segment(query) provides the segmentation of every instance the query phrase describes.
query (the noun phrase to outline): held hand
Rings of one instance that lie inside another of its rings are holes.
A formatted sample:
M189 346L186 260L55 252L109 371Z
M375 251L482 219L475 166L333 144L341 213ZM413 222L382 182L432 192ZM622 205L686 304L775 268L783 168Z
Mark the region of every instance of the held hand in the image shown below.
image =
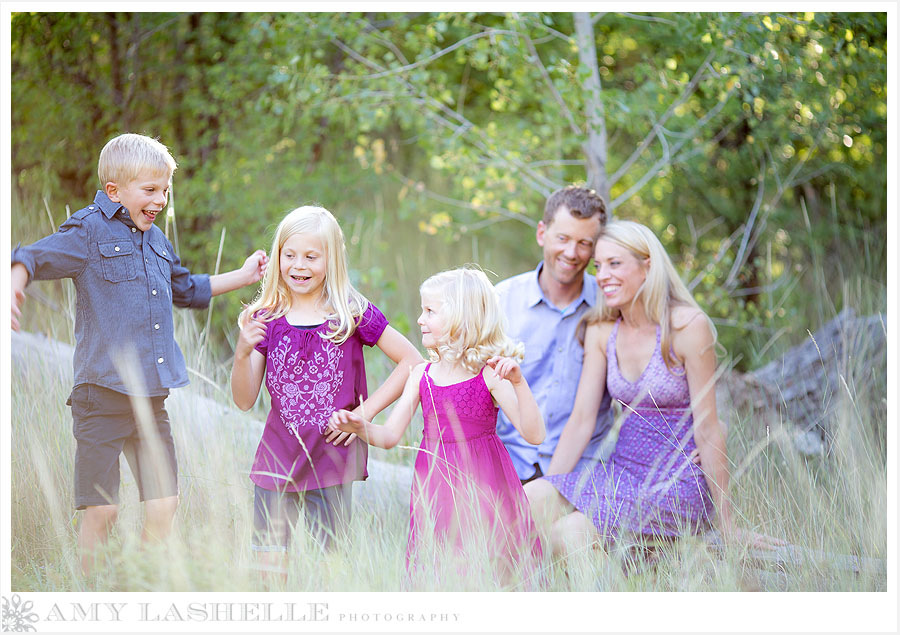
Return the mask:
M13 331L19 331L20 329L19 319L21 316L21 312L20 308L25 299L25 292L19 289L11 289L11 327Z
M689 458L690 462L694 464L699 466L701 464L700 453L699 449L695 447L695 449L690 453Z
M344 440L344 446L348 446L357 436L358 433L364 428L365 422L358 414L345 410L338 410L333 413L329 419L325 434L325 441L338 446Z
M493 369L496 375L502 379L507 379L514 385L518 384L524 379L519 364L515 359L508 357L502 357L496 356L487 360L486 364Z
M254 350L256 345L264 338L267 328L266 323L251 318L244 326L241 330L236 347L235 354L236 357L247 357Z
M260 281L263 277L267 268L268 262L268 258L264 250L257 250L246 259L241 269L246 276L247 281L246 285L254 284Z

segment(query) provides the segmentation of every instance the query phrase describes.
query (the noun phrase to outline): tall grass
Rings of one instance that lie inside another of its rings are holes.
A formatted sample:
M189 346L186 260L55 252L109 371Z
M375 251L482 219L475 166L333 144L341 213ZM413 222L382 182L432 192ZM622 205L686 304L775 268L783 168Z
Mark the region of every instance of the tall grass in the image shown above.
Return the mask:
M247 415L228 407L224 370L193 357L196 327L188 315L180 315L179 332L190 365L208 374L211 383L196 380L168 400L178 454L181 499L173 539L164 545L147 547L140 545L141 510L136 486L124 461L119 524L93 579L81 577L75 544L78 516L72 509L73 442L70 413L63 403L71 388L71 372L59 368L52 359L33 355L12 365L12 589L34 591L102 590L109 591L241 591L264 590L389 591L409 588L404 560L408 520L408 490L395 491L374 479L354 486L354 507L347 547L323 553L303 530L295 535L287 578L283 583L259 576L249 549L252 520L252 487L247 475L260 431L261 409ZM884 386L869 381L871 359L855 360L850 352L844 374L847 390L836 417L834 450L828 456L805 458L794 447L789 429L772 424L768 438L761 438L745 413L732 413L729 442L733 465L732 496L742 524L821 552L885 559L887 546L886 469L884 458ZM547 560L541 588L554 591L719 590L774 588L781 590L884 590L884 571L878 568L857 574L815 559L782 573L762 574L748 567L737 547L717 558L698 537L662 547L653 567L627 564L634 552L624 541L606 554L592 549L573 556L565 567ZM488 568L477 565L464 576L419 577L414 588L434 590L496 590L521 588L522 580L499 583ZM371 455L411 466L414 452L400 449Z
M323 553L303 530L295 534L286 581L262 577L257 570L250 548L253 492L248 474L269 400L263 399L247 414L231 408L229 386L230 359L218 359L204 346L206 315L176 311L176 331L191 373L191 387L176 390L167 402L178 454L180 497L173 538L163 545L143 546L139 539L142 511L135 484L123 460L119 523L92 578L82 577L75 543L79 514L74 511L72 492L74 446L70 411L64 404L73 383L68 360L61 369L54 358L35 355L13 359L11 471L12 588L17 591L254 591L258 590L391 591L413 588L450 591L522 589L525 577L499 583L485 562L472 558L465 576L406 578L404 559L409 517L409 490L376 477L354 486L353 514L346 547ZM884 559L887 553L886 376L885 350L872 351L863 337L846 341L841 370L843 389L828 406L834 442L825 456L805 457L795 448L791 425L772 416L764 426L755 412L722 412L730 422L728 442L733 474L731 492L739 523L818 552L874 558L876 567L857 572L834 566L828 556L807 558L803 564L765 573L748 565L747 552L732 546L721 555L698 536L659 547L653 564L634 556L641 551L625 539L605 552L589 548L563 563L545 560L541 588L548 591L695 591L767 589L806 591L885 590ZM32 284L23 327L70 344L74 294L69 282ZM847 275L839 285L843 305L856 306L858 314L884 313L886 291L878 276ZM405 264L407 276L396 289L396 304L416 306L419 279L445 265L424 249L416 262ZM419 414L397 450L372 450L369 455L402 471L412 466L422 427ZM391 366L379 352L367 352L370 390L386 377ZM360 272L375 271L384 253L374 250L354 263ZM820 275L819 311L825 320L836 312ZM347 230L350 235L385 231L375 228Z

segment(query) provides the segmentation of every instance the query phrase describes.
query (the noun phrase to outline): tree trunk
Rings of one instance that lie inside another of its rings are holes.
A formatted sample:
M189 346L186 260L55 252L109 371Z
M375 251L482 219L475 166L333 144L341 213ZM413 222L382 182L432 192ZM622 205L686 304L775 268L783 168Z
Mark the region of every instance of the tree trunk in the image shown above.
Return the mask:
M588 167L587 185L601 195L605 201L610 202L609 182L606 169L607 157L607 135L604 116L604 109L601 97L601 82L598 68L594 30L590 14L582 12L573 13L580 63L589 71L584 87L585 95L585 117L587 125L587 139L583 145Z

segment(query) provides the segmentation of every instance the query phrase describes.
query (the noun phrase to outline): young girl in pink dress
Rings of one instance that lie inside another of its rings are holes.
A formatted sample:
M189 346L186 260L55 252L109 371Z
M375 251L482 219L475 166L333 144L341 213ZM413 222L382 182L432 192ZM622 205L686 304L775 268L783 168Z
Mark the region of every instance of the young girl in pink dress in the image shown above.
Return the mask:
M487 558L503 580L508 580L514 564L519 571L536 563L541 551L525 495L508 453L495 432L498 406L503 409L524 439L539 445L546 434L541 413L515 359L522 357L522 345L513 343L503 332L501 310L496 292L482 271L466 268L438 273L421 285L422 312L418 320L423 343L434 361L414 367L398 403L384 425L374 425L356 413L340 410L331 418L330 430L355 433L372 445L391 449L400 441L420 401L423 409L424 425L423 438L416 459L411 495L407 566L412 570L428 562L439 568L444 560L454 562L456 573L465 575L465 563Z
M240 314L241 333L236 348L231 380L233 400L244 411L255 404L264 377L272 403L250 474L255 489L253 548L262 554L263 565L283 569L290 535L302 509L315 537L325 544L349 522L351 482L366 479L367 446L352 435L326 430L330 415L341 408L372 418L398 397L411 368L423 360L412 344L391 327L380 310L354 289L349 280L343 234L333 215L321 207L301 207L289 213L277 227L271 254L272 265L266 271L258 298ZM368 398L362 346L377 346L397 365L383 385Z

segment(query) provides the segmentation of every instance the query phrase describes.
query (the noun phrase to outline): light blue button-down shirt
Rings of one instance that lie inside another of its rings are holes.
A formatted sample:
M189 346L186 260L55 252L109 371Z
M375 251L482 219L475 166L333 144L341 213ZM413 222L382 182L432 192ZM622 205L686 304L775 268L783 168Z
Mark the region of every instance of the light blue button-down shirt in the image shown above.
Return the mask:
M563 429L572 411L585 352L576 337L576 328L584 313L595 305L598 287L594 278L585 273L582 294L568 307L558 308L544 296L538 280L543 261L536 269L502 281L496 285L506 317L510 338L524 342L526 354L521 368L542 412L547 431L544 442L537 447L524 440L501 410L498 419L497 432L509 452L520 479L528 478L535 473L535 462L545 474ZM594 433L576 469L600 458L600 443L612 424L609 394L604 394ZM598 385L597 390L605 391L605 387Z

